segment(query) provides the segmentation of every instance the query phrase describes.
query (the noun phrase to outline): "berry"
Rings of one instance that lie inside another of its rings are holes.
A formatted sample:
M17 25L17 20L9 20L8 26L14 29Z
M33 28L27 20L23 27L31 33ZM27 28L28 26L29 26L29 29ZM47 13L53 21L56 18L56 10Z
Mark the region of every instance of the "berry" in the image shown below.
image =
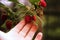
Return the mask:
M12 20L7 20L6 23L6 27L9 31L12 27Z
M26 23L30 23L32 21L36 21L36 16L34 15L35 16L26 15L25 18Z
M1 20L4 21L7 19L7 14L2 14L1 16Z
M26 15L25 18L26 23L28 23L32 21L32 19L30 15Z
M5 21L7 18L7 12L2 8L0 8L0 16L2 21Z
M39 2L39 6L42 5L40 6L46 7L47 4L46 3L44 0L42 0Z
M34 16L36 15L32 16L32 18L35 22L36 20L36 16Z

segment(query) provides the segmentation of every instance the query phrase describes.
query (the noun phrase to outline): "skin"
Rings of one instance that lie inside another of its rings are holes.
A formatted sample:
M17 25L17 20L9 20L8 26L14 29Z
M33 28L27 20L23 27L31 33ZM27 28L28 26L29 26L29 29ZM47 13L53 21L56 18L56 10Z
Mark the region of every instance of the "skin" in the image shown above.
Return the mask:
M10 30L9 32L5 33L1 31L0 32L0 40L32 40L33 37L38 28L37 27L35 24L31 23L26 24L24 19L23 21L22 19L22 21L18 23L15 27ZM12 2L10 2L6 0L2 1L4 0L0 0L1 3L8 7L11 7ZM36 36L35 40L41 40L42 38L42 33L40 31ZM30 4L29 7L31 5L28 1L28 4Z
M10 30L9 32L5 33L1 31L0 32L0 40L32 40L33 37L37 29L38 29L36 25L32 23L30 23L26 24L24 19L23 21L22 19L22 21L18 23L15 27ZM35 40L41 40L42 38L42 33L40 31L36 36Z

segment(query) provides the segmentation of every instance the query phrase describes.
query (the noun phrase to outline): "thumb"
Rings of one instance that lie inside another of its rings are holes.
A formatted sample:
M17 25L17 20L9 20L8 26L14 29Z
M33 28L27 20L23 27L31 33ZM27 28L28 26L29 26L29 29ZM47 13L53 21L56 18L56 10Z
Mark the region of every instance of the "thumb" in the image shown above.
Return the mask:
M0 40L3 40L5 37L5 33L1 31L0 32Z
M43 34L40 32L39 32L36 37L35 40L42 40L42 38Z

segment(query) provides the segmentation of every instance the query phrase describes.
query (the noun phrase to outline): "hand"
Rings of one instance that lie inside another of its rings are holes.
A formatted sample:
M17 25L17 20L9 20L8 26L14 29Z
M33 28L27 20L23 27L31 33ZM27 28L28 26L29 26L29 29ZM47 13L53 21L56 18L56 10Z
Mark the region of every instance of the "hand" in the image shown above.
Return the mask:
M37 26L32 23L30 23L26 24L24 20L23 20L20 22L13 28L7 33L5 33L1 31L0 32L0 40L32 40L33 37L37 29ZM42 33L38 33L35 39L36 40L41 40L42 38Z

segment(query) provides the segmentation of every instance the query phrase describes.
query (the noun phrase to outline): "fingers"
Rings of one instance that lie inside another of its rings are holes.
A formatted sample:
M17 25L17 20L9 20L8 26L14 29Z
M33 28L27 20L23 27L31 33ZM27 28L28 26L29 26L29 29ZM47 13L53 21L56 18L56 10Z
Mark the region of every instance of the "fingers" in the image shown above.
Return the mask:
M23 29L19 32L19 35L25 37L31 28L32 24L30 23L29 23L25 25Z
M42 40L43 33L42 35L41 31L40 33L38 33L35 39L36 40Z
M1 31L0 32L0 38L1 40L5 38L5 33Z
M37 26L33 25L32 26L32 27L28 33L25 38L25 40L32 40L32 39L34 35L37 30Z
M21 31L25 24L25 20L23 20L17 24L11 31L14 31L19 33L19 31Z
M1 38L4 34L5 36L4 32L0 31L0 36Z

